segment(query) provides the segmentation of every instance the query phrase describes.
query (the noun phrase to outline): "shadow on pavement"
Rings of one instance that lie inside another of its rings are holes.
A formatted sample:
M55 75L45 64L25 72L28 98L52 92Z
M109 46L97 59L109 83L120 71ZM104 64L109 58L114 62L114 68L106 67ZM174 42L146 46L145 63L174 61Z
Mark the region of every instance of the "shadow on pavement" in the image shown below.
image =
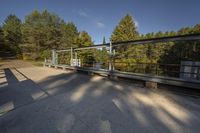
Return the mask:
M31 103L40 98L43 96L43 98L46 94L42 91L38 85L31 80L26 78L25 80L21 81L19 81L15 75L11 70L10 68L5 68L4 71L7 85L3 87L0 88L0 115L2 115L10 111L27 104Z
M53 76L50 76L37 84L28 79L19 83L10 70L5 70L5 71L9 86L0 89L0 107L1 107L9 103L13 103L14 108L21 105L25 105L0 117L0 131L8 133L16 132L17 133L42 133L44 132L53 133L112 133L155 132L161 133L162 132L197 132L199 128L200 123L198 119L200 115L198 114L199 108L188 108L177 102L170 100L163 96L155 93L144 88L138 87L134 84L129 84L108 80L102 77L96 76L89 76L85 74L73 73L65 73ZM39 99L43 94L46 97ZM38 102L32 102L36 100Z

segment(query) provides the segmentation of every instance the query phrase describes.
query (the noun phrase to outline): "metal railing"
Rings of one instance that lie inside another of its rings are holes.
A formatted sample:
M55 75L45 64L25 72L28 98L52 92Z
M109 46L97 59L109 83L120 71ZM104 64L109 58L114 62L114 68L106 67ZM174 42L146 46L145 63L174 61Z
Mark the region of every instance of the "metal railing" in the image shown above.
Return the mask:
M103 44L90 46L87 47L71 48L63 50L52 50L52 60L51 65L54 66L62 66L65 64L59 64L58 60L59 54L64 52L68 52L69 56L69 60L73 59L74 57L77 58L77 53L82 50L93 49L106 48L108 53L109 58L107 62L97 62L93 61L81 62L81 67L76 67L77 69L89 71L94 71L91 69L95 69L95 72L101 73L101 71L97 71L103 69L102 73L105 73L105 70L108 75L112 74L120 76L121 75L125 77L130 77L130 75L131 74L135 74L131 76L132 77L136 79L146 80L150 80L151 82L152 78L154 81L162 83L166 83L171 82L170 84L181 85L179 86L184 85L186 81L191 82L188 80L183 80L178 78L180 78L180 74L183 73L180 69L181 68L181 64L177 64L151 63L147 63L119 61L119 60L115 61L115 49L120 46L125 45L127 46L132 45L142 45L149 44L153 45L157 43L168 42L179 42L186 41L191 42L200 40L200 33L198 34L182 35L178 36L164 37L148 39L138 40L127 41L110 43ZM198 68L198 73L196 74L197 80L199 80L200 74L200 68ZM195 82L195 87L198 88L198 83L196 86L196 80ZM180 83L176 83L180 81L184 83ZM169 77L173 77L171 78L169 82ZM70 65L69 61L67 64ZM195 73L191 73L189 74L193 74ZM154 78L158 79L154 80ZM75 69L74 66L73 69ZM186 73L188 72L183 72ZM159 77L154 77L157 76Z
M120 71L127 72L138 73L154 75L161 76L175 77L179 77L180 73L180 69L181 65L179 64L165 64L149 63L139 63L123 62L115 62L114 65L114 69Z

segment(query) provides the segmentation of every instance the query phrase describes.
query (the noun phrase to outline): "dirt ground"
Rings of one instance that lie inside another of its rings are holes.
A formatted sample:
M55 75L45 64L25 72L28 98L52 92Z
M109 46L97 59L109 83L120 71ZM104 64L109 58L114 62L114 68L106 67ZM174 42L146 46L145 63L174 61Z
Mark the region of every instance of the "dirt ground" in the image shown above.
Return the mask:
M26 62L19 60L8 60L0 63L0 133L131 133L135 132L146 133L198 133L200 130L200 99L182 95L178 95L170 92L150 90L134 82L111 81L103 77L97 76L91 76L84 74L76 73L44 67L37 67L28 62Z

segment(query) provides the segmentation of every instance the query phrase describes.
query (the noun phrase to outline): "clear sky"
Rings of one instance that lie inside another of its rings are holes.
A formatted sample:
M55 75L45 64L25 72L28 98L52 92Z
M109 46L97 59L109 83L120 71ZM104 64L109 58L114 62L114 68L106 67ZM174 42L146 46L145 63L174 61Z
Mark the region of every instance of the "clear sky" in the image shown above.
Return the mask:
M46 9L51 12L54 12L66 21L70 21L74 22L77 26L79 30L86 30L92 37L96 44L98 43L102 43L103 37L104 35L108 41L112 32L122 17L128 13L132 15L137 24L139 33L144 34L150 32L162 31L173 30L177 30L182 27L187 26L192 26L200 22L200 0L0 0L0 24L2 24L5 18L10 14L16 14L23 21L25 16L31 13L35 9L42 11L42 10Z

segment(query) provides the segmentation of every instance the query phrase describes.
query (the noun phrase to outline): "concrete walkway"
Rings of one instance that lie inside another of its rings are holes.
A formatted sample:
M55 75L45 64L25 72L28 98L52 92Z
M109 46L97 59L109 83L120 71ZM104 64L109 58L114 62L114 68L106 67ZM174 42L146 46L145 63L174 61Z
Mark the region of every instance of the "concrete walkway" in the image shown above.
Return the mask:
M111 81L99 76L89 76L84 74L68 72L54 69L34 66L29 63L17 60L8 60L0 64L0 133L132 133L136 132L145 133L197 133L200 131L200 99L156 91L149 90L135 83L119 82Z

